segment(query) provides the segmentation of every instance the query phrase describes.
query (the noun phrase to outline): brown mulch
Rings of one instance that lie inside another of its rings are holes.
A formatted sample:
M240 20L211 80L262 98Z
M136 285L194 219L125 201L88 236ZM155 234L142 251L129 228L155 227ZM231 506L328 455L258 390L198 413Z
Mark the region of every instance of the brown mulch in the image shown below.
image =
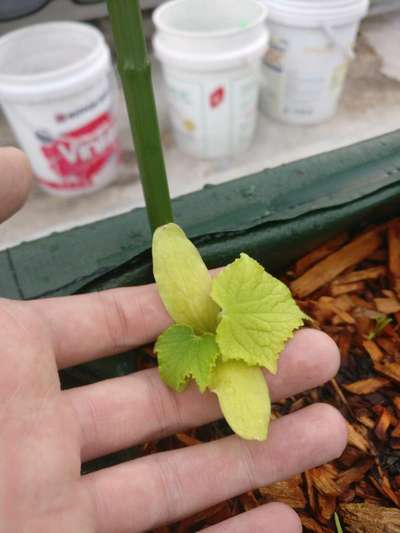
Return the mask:
M349 443L341 459L268 487L263 487L213 507L181 522L158 530L165 533L196 531L242 512L272 501L282 501L293 507L300 515L305 531L319 533L336 533L333 517L337 511L345 533L400 533L400 218L356 236L345 234L340 235L298 261L283 278L290 286L301 308L313 318L315 327L328 333L340 347L342 365L337 378L326 385L274 405L273 415L279 417L318 401L328 402L338 408L348 420ZM142 452L150 453L175 447L189 446L227 434L227 427L221 422L161 441L146 444ZM150 348L144 356L140 367L153 366L154 360Z

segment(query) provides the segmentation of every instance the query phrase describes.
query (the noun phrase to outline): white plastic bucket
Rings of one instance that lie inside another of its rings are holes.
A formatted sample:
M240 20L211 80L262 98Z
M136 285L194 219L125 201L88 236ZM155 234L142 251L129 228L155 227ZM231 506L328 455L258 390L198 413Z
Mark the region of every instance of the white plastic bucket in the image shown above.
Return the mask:
M267 48L268 34L264 23L267 13L266 7L255 0L174 0L159 7L153 15L157 31L154 41L155 52L162 64L167 90L173 131L176 142L183 152L202 159L214 159L231 157L247 149L251 143L256 126L261 60Z
M0 39L0 102L21 146L29 157L39 185L48 192L64 196L69 196L92 191L109 183L115 176L119 155L115 117L115 87L109 50L101 33L96 29L86 24L69 22L54 22L27 27L7 34Z
M339 98L343 89L349 63L354 56L353 48L360 22L368 9L368 0L262 0L269 10L269 25L271 36L270 47L264 58L262 72L261 109L269 115L281 121L298 124L313 124L322 122L332 117L336 112Z

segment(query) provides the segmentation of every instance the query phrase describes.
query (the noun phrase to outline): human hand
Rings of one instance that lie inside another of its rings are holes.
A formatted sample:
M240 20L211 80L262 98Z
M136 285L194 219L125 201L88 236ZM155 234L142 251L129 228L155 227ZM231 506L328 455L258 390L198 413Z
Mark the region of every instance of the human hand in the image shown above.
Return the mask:
M19 150L13 147L0 148L0 223L10 217L22 207L29 193L31 186L31 171L29 163L25 155Z
M207 423L221 416L216 398L212 393L201 395L193 385L181 394L172 393L160 380L156 368L66 391L61 391L57 370L123 351L152 341L171 323L154 286L111 290L96 294L27 302L0 300L0 335L1 357L0 390L0 531L16 533L56 532L61 533L120 533L149 530L174 521L233 496L289 477L294 474L326 462L341 454L347 439L345 422L336 410L326 405L314 405L272 422L268 441L263 443L244 441L235 436L200 445L145 457L81 477L80 462ZM273 400L278 400L324 383L336 373L339 363L338 349L324 333L306 329L297 333L282 354L278 376L267 376ZM299 520L291 509L281 504L269 504L210 528L210 532L244 532L296 533L302 529Z

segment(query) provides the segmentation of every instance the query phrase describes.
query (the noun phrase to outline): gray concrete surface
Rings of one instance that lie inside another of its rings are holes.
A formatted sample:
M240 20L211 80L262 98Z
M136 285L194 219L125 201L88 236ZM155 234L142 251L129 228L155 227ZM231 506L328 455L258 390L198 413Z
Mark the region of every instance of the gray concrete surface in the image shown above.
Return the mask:
M248 152L233 160L215 162L197 161L182 154L174 145L170 134L159 72L156 68L155 76L168 172L172 196L177 196L201 188L207 183L219 183L247 174L355 143L400 128L400 41L397 36L400 29L400 14L374 17L363 24L357 47L357 57L351 68L345 92L337 115L331 122L315 127L297 127L280 124L260 115L257 134L253 145ZM105 189L91 195L68 200L51 197L36 188L22 211L0 227L0 249L49 234L127 211L133 207L144 205L134 155L131 145L126 115L121 111L121 132L124 148L124 163L115 182ZM0 123L0 145L14 144L13 136L2 117Z

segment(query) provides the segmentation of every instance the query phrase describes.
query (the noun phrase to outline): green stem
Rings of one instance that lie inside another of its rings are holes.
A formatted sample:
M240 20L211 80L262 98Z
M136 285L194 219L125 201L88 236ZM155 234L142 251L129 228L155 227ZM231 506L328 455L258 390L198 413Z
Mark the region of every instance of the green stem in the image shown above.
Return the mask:
M119 71L122 81L129 117L149 219L152 231L161 225L171 222L173 218L159 128L153 90L150 65L143 30L141 12L138 0L107 0L117 54Z

